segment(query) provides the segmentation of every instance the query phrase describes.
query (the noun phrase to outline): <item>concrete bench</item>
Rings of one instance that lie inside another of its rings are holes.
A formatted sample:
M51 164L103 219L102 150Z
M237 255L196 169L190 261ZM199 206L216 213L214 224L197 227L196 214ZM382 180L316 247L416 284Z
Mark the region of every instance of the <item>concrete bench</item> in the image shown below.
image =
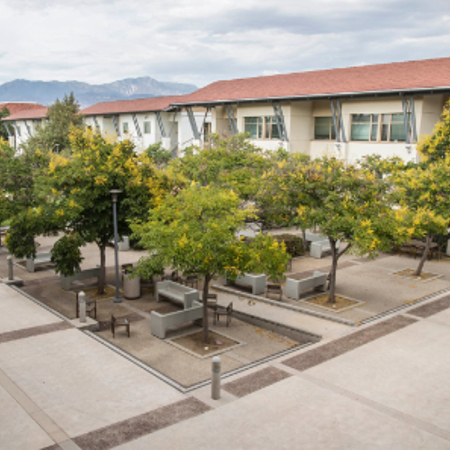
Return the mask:
M46 263L50 263L51 261L51 252L42 252L40 253L36 253L36 254L35 258L26 258L26 270L32 274L35 270L35 265Z
M166 314L163 315L155 311L151 311L151 320L150 324L151 328L151 334L161 339L165 338L168 329L195 321L201 321L203 314L203 305L195 300L190 308Z
M65 290L70 290L72 281L86 279L95 277L98 278L100 274L100 267L95 267L97 268L88 269L78 272L71 276L67 276L60 275L60 287Z
M329 240L327 239L328 240L319 241L315 241L311 243L310 250L310 256L314 258L318 259L322 258L323 254L329 252L331 252L331 246ZM336 250L339 250L340 246L340 242L338 240L336 243Z
M184 309L188 309L192 307L194 301L199 301L199 291L190 287L181 285L181 284L168 280L156 282L156 299L158 303L160 300L160 296L162 295L174 301L175 302L183 305Z
M252 288L252 294L256 295L260 294L264 294L266 290L266 274L260 274L254 275L246 273L243 275L238 275L234 283L250 287ZM227 280L227 284L231 283L231 281Z
M297 300L299 300L301 293L309 290L314 289L325 291L326 289L327 278L327 274L318 271L314 271L313 276L302 280L298 280L287 278L286 283L286 288L285 292L287 297Z

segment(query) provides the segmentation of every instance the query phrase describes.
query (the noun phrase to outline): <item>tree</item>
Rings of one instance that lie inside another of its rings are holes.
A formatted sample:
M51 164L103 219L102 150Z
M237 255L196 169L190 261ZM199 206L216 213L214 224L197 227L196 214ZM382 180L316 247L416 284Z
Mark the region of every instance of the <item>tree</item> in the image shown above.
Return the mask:
M185 178L187 184L193 181L203 186L216 186L231 189L244 200L252 200L259 188L259 184L264 171L268 170L272 163L267 153L249 143L246 134L239 134L225 139L216 134L211 136L209 144L203 149L192 147L186 149L184 157L173 160L171 167L174 173Z
M291 218L291 224L308 228L318 225L322 234L328 237L332 255L332 265L329 277L329 303L335 303L336 271L339 259L351 249L355 253L375 256L378 250L388 249L398 234L394 217L387 197L388 185L381 177L377 177L372 171L332 158L325 157L307 164L299 163L276 175L270 182L274 201L282 203L287 211L285 219ZM345 243L343 249L338 249L338 241Z
M35 184L41 173L48 165L49 160L48 155L40 151L36 152L16 155L14 149L10 147L8 143L0 138L0 189L2 200L0 204L0 223L4 220L8 219L26 208L39 205L39 192L34 189Z
M150 258L140 268L140 272L144 277L149 275L146 272L146 264L154 265L155 259L164 266L189 273L201 275L204 279L203 290L203 336L206 343L208 339L207 297L211 280L217 275L226 276L231 279L246 271L264 273L276 279L281 277L286 267L288 258L283 245L279 245L271 236L258 235L249 246L237 237L237 232L245 225L245 221L254 217L253 208L243 208L241 199L233 191L206 186L193 185L174 196L168 195L158 208L150 212L150 222L132 225L132 229L150 253Z
M9 134L6 127L5 123L0 122L0 139L4 139L4 140L8 141L9 137ZM7 107L3 107L0 111L0 120L10 115L10 112Z
M148 214L148 210L161 199L166 188L164 180L146 155L137 156L131 141L110 142L89 130L83 132L74 128L70 136L72 154L67 156L53 154L49 166L47 174L39 188L45 193L45 200L35 211L29 210L11 224L8 242L9 251L19 257L35 255L34 238L37 234L61 231L65 234L62 243L56 243L52 256L56 266L56 271L64 275L70 275L79 270L80 256L75 249L86 243L97 243L100 254L100 272L98 288L99 293L103 293L105 281L105 251L107 244L114 238L112 211L111 189L119 189L123 191L118 200L118 232L121 236L130 234L129 220L138 217L145 218Z
M435 236L446 233L450 218L450 154L446 154L444 159L436 159L427 166L412 168L396 174L394 178L397 190L392 194L400 207L395 213L398 221L408 230L408 238L425 236L426 240L425 247L420 261L414 275L420 276L422 270Z
M57 99L48 109L48 122L37 127L35 135L29 138L25 145L28 150L34 150L39 149L49 151L62 151L70 148L70 139L69 135L72 128L80 129L84 129L83 116L79 114L79 106L76 101L73 93L64 96L63 100Z
M417 148L425 161L432 162L445 159L450 153L450 99L445 106L440 121L436 124L432 136L421 136Z
M159 166L163 166L167 165L172 158L172 152L162 147L162 143L160 142L151 145L144 151L148 157L152 159L155 164Z

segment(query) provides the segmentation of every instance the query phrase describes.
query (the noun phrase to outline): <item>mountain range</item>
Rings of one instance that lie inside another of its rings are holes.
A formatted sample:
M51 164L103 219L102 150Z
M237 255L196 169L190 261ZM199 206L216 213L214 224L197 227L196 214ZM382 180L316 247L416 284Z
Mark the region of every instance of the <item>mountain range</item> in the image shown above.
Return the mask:
M188 94L198 89L195 85L188 84L158 81L150 77L140 77L138 78L128 78L110 83L95 85L77 81L62 82L58 81L33 81L18 79L0 85L0 103L7 102L36 102L47 106L53 103L57 98L62 99L64 95L73 92L76 99L82 108L101 102L108 101L125 100L150 97Z

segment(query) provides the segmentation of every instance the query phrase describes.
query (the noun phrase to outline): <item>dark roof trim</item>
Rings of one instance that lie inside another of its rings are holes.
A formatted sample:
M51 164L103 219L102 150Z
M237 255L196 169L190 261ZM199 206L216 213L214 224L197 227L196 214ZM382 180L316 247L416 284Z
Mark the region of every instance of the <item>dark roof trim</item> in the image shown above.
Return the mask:
M450 93L450 86L446 87L426 88L404 89L385 91L378 91L356 92L342 93L322 94L276 97L254 98L250 98L227 100L201 101L199 102L173 103L169 109L176 107L196 107L218 106L228 104L263 103L274 101L282 101L280 102L295 101L322 100L340 98L338 99L351 98L359 98L388 97L404 95L425 94L433 94Z

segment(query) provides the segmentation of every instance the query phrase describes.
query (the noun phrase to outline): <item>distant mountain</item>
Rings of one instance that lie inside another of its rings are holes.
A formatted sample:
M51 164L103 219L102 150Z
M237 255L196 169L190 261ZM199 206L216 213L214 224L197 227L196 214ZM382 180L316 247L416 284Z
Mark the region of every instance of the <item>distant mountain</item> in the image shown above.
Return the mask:
M23 101L36 102L45 105L53 103L57 98L61 99L66 94L72 92L82 108L101 102L171 95L180 95L190 93L198 89L195 85L167 82L160 82L150 77L140 77L138 78L130 78L100 85L91 85L87 83L75 81L62 82L56 81L32 81L19 79L0 85L0 102L19 102Z

